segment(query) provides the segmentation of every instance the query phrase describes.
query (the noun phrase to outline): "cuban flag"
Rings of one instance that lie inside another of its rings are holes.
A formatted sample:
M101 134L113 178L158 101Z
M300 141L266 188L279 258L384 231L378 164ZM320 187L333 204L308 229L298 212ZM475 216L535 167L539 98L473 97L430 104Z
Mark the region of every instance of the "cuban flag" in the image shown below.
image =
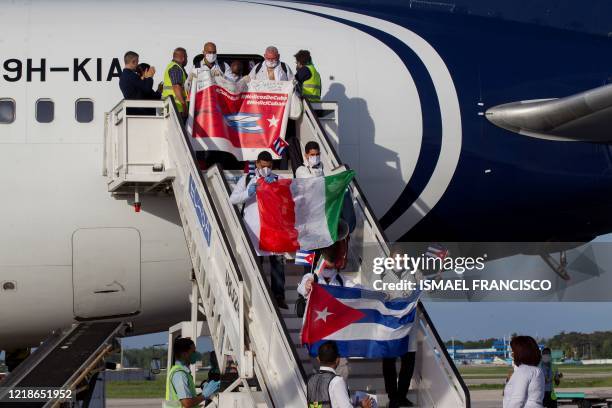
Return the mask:
M285 149L288 145L288 143L279 136L273 142L271 147L274 152L279 156L283 156L282 155Z
M428 257L433 258L441 258L443 261L450 253L450 251L439 244L433 244L428 247L425 255Z
M389 301L383 292L374 291L351 287L314 284L309 298L302 331L302 343L307 345L311 356L316 356L320 345L326 341L331 340L336 341L341 357L383 358L400 356L408 351L410 335L415 318L420 292L415 290L408 298L395 298Z
M314 251L301 250L297 250L295 256L295 265L312 266L314 262L315 255Z
M256 164L255 166L255 161L247 161L245 164L244 173L246 173L252 176L256 175L255 174Z

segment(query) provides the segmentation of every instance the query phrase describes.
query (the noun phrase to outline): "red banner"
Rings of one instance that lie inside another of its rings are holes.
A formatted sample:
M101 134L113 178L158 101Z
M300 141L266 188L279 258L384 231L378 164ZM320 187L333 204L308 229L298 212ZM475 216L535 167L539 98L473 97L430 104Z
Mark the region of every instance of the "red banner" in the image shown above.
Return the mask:
M209 70L201 70L195 79L191 91L190 117L188 123L196 150L219 150L231 153L239 160L255 160L260 151L267 149L275 158L279 158L287 144L284 139L290 100L293 87L290 81L240 81L235 83L218 76L211 76Z

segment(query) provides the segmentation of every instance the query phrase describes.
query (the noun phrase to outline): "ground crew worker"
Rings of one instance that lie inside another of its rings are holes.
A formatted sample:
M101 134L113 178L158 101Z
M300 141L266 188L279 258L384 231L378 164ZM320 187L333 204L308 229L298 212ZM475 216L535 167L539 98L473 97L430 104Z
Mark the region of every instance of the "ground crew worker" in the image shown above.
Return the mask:
M321 94L321 79L318 72L313 65L311 56L309 51L305 50L301 50L294 55L296 62L296 71L295 78L300 85L303 97L311 102L320 102Z
M166 388L165 407L180 407L187 408L196 406L200 404L212 395L219 389L220 381L209 381L203 388L203 393L197 396L194 380L189 369L189 364L194 364L197 357L195 344L190 338L178 338L174 345L174 355L175 363L170 369L167 375Z
M353 401L349 398L348 389L345 381L341 376L337 375L335 369L338 365L340 359L337 344L332 341L328 341L319 346L317 359L320 364L319 371L308 378L307 387L307 400L309 408L352 408L356 406L367 408L373 407L373 400L368 397L360 401Z
M284 257L259 249L259 212L256 195L257 183L259 179L263 179L267 183L277 182L278 176L272 172L273 160L271 154L267 151L261 151L257 157L255 175L248 173L242 176L235 185L230 198L230 202L234 205L238 205L241 213L245 221L247 231L261 263L265 255L269 258L271 273L271 288L277 304L279 308L288 309L288 306L285 300L285 284Z
M168 65L165 71L164 76L162 97L166 98L173 95L178 111L184 120L188 116L187 97L185 89L185 83L187 78L187 74L184 67L186 66L187 60L187 53L185 49L181 47L174 49L173 55L173 59Z
M262 80L285 81L290 81L294 79L294 74L286 63L280 61L280 55L278 49L272 45L266 48L264 55L264 61L259 63L254 66L249 74L250 79Z
M545 388L543 402L544 408L557 408L558 405L556 393L554 387L559 385L562 374L558 372L553 363L551 355L551 349L547 347L542 350L542 359L540 365L540 367L544 374L545 380Z

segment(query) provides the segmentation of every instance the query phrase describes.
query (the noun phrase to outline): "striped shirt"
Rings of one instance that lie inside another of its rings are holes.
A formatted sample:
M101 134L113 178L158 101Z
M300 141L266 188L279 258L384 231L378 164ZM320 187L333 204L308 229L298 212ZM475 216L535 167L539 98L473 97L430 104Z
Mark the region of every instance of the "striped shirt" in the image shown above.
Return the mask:
M183 80L183 74L187 75L186 74L184 69L179 67L175 65L175 66L171 67L168 73L171 81L172 85L184 85Z

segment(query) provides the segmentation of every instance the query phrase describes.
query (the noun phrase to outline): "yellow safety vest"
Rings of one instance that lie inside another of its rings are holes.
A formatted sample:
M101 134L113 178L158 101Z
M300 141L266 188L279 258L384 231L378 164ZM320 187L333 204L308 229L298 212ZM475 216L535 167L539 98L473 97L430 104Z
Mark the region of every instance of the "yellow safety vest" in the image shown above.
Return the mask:
M192 375L188 368L180 364L176 364L172 366L167 375L166 386L166 393L164 407L170 408L171 407L178 407L182 406L179 399L176 391L172 383L172 379L175 374L179 371L183 372L187 375L189 388L192 397L196 397L196 390L194 381Z
M187 76L183 68L179 64L172 60L167 67L164 73L163 87L162 96L164 99L170 96L174 97L177 108L179 112L183 112L186 108L176 97L174 92L172 83L169 72L171 68L175 66L180 68L182 72L183 97L186 102L187 98L187 95L185 91L184 86Z
M302 84L302 94L304 98L311 102L320 102L321 92L321 79L319 74L315 68L312 64L307 64L306 66L309 70L312 76Z

